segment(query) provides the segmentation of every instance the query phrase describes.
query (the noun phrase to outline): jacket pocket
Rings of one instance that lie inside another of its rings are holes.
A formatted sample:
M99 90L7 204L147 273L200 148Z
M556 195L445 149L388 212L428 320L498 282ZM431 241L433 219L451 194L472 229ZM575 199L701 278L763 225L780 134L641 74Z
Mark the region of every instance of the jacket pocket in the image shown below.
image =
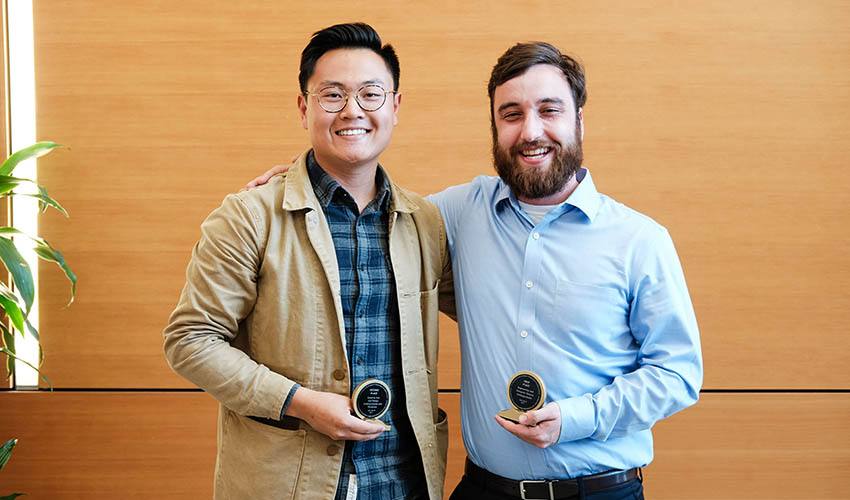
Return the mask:
M448 420L447 413L442 408L438 408L438 421L434 424L436 438L438 457L442 464L444 469L446 465L448 446Z
M220 438L215 481L215 499L251 498L262 499L292 499L298 482L306 441L306 431L281 429L257 422L223 407L224 413Z
M422 324L422 332L424 343L426 369L431 377L436 381L437 365L437 358L439 345L438 336L439 319L438 302L438 297L439 279L436 284L432 289L419 292L420 311Z

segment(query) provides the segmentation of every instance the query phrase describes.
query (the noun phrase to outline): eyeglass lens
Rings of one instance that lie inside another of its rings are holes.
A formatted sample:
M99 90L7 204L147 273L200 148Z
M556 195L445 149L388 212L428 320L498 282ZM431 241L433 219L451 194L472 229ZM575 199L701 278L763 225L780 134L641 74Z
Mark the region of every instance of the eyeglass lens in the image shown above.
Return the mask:
M360 88L355 97L360 107L366 111L375 111L382 107L386 99L387 92L381 86L375 85L368 85ZM343 109L347 103L349 95L345 90L337 87L328 87L321 90L318 94L319 105L328 112L337 112Z

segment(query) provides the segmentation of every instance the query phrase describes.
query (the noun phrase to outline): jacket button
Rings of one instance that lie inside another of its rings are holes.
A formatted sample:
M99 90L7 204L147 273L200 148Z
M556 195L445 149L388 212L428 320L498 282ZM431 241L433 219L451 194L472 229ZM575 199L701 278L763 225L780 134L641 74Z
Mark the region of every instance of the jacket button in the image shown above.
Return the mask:
M345 372L342 370L338 369L333 372L333 378L339 381L343 380L345 377Z
M339 447L336 445L329 445L327 449L327 453L329 456L333 456L337 454L339 451Z

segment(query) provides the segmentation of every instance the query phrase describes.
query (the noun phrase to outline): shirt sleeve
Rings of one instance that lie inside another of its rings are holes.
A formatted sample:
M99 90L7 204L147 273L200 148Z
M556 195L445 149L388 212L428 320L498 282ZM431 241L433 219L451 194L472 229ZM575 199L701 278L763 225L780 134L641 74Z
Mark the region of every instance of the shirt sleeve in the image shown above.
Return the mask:
M444 220L449 248L451 251L460 220L460 218L464 211L468 207L470 198L473 195L474 183L461 184L463 185L452 186L438 193L427 196L426 199L437 206Z
M594 394L587 394L558 401L562 417L560 443L589 438L603 441L651 428L656 422L695 403L698 398L703 376L703 367L698 327L680 263L672 241L667 231L660 227L649 227L630 257L630 301L629 326L638 348L635 370L616 377Z
M265 238L264 226L259 223L258 211L237 195L230 195L201 225L201 238L194 248L186 274L186 282L178 304L163 333L166 359L175 371L207 392L233 411L241 414L277 419L294 382L251 359L246 353L230 344L239 334L240 324L253 309L257 296L257 280Z
M285 400L281 409L280 416L279 420L283 420L289 405L295 392L302 385L295 383L290 390Z
M448 188L438 193L427 196L425 199L435 204L439 210L444 222L446 234L448 253L448 258L444 264L439 291L439 310L456 321L457 316L452 269L453 242L459 220L459 215L464 209L469 199L471 184L466 184Z

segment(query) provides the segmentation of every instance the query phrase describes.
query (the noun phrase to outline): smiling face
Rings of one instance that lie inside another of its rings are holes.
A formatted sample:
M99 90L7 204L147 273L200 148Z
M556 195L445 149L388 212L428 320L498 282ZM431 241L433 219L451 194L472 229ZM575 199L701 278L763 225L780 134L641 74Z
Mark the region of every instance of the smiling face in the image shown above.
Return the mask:
M576 111L570 86L560 69L550 64L538 64L531 67L524 73L496 87L493 97L493 116L495 129L493 150L495 166L500 176L516 193L524 201L546 198L567 190L574 182L574 176L582 162L581 140L583 135L583 124L580 111Z
M334 86L344 89L350 98L342 111L330 114L320 106L315 96L299 96L298 104L304 128L308 131L317 162L326 169L333 171L346 171L363 168L373 168L377 165L379 156L388 146L394 126L398 123L397 115L400 103L401 94L388 94L385 104L376 111L364 111L353 97L363 85L376 84L389 91L394 88L393 78L382 58L371 49L339 49L328 51L318 59L313 73L307 83L307 92L318 93L327 87Z

